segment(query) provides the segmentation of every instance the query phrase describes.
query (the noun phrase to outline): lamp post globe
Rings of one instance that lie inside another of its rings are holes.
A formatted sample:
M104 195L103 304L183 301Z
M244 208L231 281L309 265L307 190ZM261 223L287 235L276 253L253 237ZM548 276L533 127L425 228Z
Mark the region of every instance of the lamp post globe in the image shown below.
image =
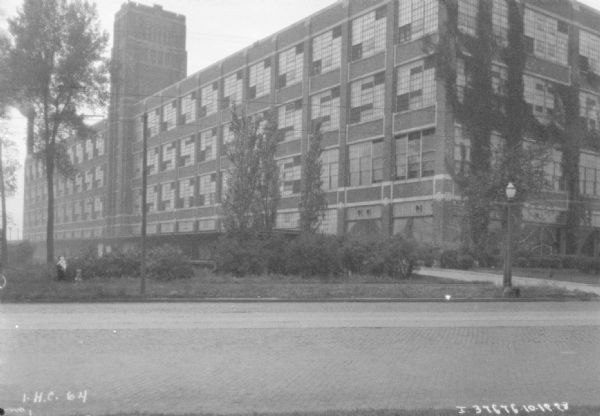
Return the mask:
M518 289L512 289L512 236L511 238L512 227L511 202L516 195L516 188L512 182L509 182L506 187L505 191L507 199L507 222L505 256L503 280L503 290L504 296L511 297L518 296L519 292Z

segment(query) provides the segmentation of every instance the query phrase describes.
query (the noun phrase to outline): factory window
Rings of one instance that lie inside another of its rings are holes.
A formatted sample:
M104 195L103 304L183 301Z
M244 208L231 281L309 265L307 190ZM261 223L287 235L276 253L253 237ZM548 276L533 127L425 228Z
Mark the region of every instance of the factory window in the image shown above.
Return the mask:
M177 107L177 101L173 99L173 101L163 105L163 121L161 127L161 131L166 131L171 129L176 126Z
M492 22L493 32L500 44L507 47L508 41L508 5L506 0L493 0L492 7Z
M278 127L282 135L282 140L286 141L301 137L302 119L302 101L301 99L282 106L278 108Z
M166 211L170 210L174 208L175 193L176 185L176 181L171 183L163 183L161 186L161 198L160 211Z
M340 102L340 88L337 87L332 89L312 96L311 99L311 119L314 125L320 122L320 131L325 132L323 131L339 130Z
M540 122L548 124L551 121L554 110L555 100L553 92L552 94L553 87L551 82L525 75L523 76L524 86L524 99L529 106L532 112Z
M363 122L376 119L383 117L384 102L385 92L384 73L380 73L375 75L356 81L351 84L351 100L350 117L349 122L354 123Z
M383 6L352 21L351 42L351 50L350 57L352 61L357 60L372 55L381 50L385 49L386 13L386 6Z
M580 112L580 116L585 126L590 130L600 131L600 96L594 95L586 92L580 91L579 96L579 101L580 103L579 108Z
M477 23L478 5L479 0L458 0L458 28L465 33L470 35L475 36L477 27Z
M196 93L195 91L186 95L181 98L181 111L180 124L185 124L196 120Z
M259 97L270 93L271 81L271 62L269 58L250 67L249 72L249 86L248 97L252 99L253 98Z
M398 24L399 42L403 43L423 37L424 35L436 32L438 28L438 0L400 0L399 5Z
M201 91L199 117L203 117L217 112L218 106L218 82L215 82L202 88Z
M536 56L545 59L567 66L569 29L566 22L550 17L526 8L524 15L524 26L525 44L527 52L532 53Z
M341 27L337 27L318 36L312 40L312 50L311 75L315 75L328 72L341 66Z
M207 130L200 133L200 146L198 156L198 162L200 162L208 160L212 160L216 158L216 150L217 132L217 128L212 128L214 129Z
M580 157L580 192L585 195L596 196L600 195L600 156L586 153L582 153Z
M224 94L223 100L221 104L221 108L227 108L236 103L240 103L242 99L243 83L243 69L225 78L224 85Z
M588 32L584 30L580 30L579 35L579 44L580 66L583 71L590 70L600 75L600 36Z
M300 193L301 167L301 160L300 156L296 156L278 160L277 163L279 168L280 178L280 191L282 197Z
M162 145L162 154L161 171L171 170L175 168L176 148L176 142L172 142L167 144Z
M435 146L436 142L435 129L426 129L428 130L414 132L397 136L395 145L396 147L396 179L410 179L433 176L434 175L435 153Z
M214 205L216 202L216 173L205 175L199 176L199 205L202 206Z
M179 197L178 208L189 208L195 205L194 199L195 183L195 178L187 178L179 181Z
M149 175L154 174L158 172L158 163L159 161L160 147L158 146L151 149L149 149L147 157L147 174Z
M303 72L303 60L304 56L303 47L303 43L279 54L278 81L278 86L279 88L291 85L302 80Z
M322 171L321 172L322 189L326 191L338 189L339 154L339 150L337 149L324 150L321 154Z
M193 135L186 138L179 140L179 161L178 166L189 166L195 164L195 136Z
M424 108L435 104L436 100L435 94L436 90L435 73L434 63L432 58L425 58L427 59L399 67L397 68L397 87L396 112Z
M147 123L148 137L153 137L159 133L160 113L160 109L158 108L148 112L147 117Z
M367 185L383 181L383 140L377 140L351 145L348 147L349 153L349 186L356 186Z
M158 186L160 185L156 185L152 186L148 186L147 190L146 199L146 208L147 212L151 212L156 211L157 207L158 193Z

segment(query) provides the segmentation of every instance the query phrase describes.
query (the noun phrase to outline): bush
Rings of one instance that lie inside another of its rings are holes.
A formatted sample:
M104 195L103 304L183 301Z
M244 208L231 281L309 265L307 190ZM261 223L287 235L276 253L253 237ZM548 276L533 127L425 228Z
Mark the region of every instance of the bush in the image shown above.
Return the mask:
M430 244L424 244L419 247L417 255L418 260L423 266L428 267L432 267L434 264L436 258L436 254L438 250L437 248Z
M193 275L193 270L189 258L184 254L182 250L171 245L164 245L152 249L148 252L147 267L148 277L158 280L171 280L183 278L191 278Z
M287 245L285 253L286 274L299 275L305 277L320 276L325 277L336 276L342 273L339 245L336 237L319 234L302 234Z
M341 260L342 266L346 271L354 273L369 273L369 264L376 254L379 247L379 241L372 239L361 239L354 236L347 237L342 237L340 241L341 243Z
M257 275L265 272L267 264L264 254L264 242L257 239L240 240L226 236L219 239L215 247L215 261L216 271L222 273L230 273L236 276Z
M23 241L18 244L13 246L14 245L8 245L8 261L13 264L18 265L28 264L32 262L34 252L34 248L29 241Z
M447 268L456 269L467 270L472 268L474 264L474 259L472 255L468 253L463 252L459 252L458 250L451 249L449 250L444 250L441 255L440 262L442 268Z
M591 273L600 274L600 257L588 257L580 256L577 260L577 269L582 272L589 274Z
M91 250L78 257L66 259L68 263L67 270L67 279L73 280L76 274L77 269L81 270L83 279L88 279L96 277L135 277L139 276L141 264L141 253L137 251L132 250L124 252L119 251L115 251L106 254L99 258L92 249Z
M377 251L375 256L371 257L369 264L371 273L377 275L384 274L391 277L399 279L405 279L410 277L417 264L419 249L418 245L415 241L406 239L400 235L396 235L391 238L383 240L377 245Z
M458 255L457 260L457 268L463 270L468 270L473 268L474 264L474 260L473 256L467 253L463 253Z

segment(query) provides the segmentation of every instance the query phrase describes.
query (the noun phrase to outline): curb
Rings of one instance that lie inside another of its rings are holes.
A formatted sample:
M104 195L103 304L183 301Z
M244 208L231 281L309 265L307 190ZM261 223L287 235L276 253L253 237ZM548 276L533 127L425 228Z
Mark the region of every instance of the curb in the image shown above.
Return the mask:
M456 298L449 300L437 298L340 298L298 299L268 298L106 298L104 299L88 299L76 300L54 299L16 300L0 300L0 304L27 304L50 303L467 303L500 302L587 302L594 301L594 299L560 298Z

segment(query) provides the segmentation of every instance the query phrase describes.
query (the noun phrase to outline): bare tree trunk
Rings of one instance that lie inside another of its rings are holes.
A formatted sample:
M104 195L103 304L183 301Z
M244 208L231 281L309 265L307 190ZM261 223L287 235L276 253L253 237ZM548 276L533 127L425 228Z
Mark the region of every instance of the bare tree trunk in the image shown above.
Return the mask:
M3 144L0 139L0 192L2 215L1 247L2 253L1 258L3 267L7 265L8 261L7 229L7 223L6 200L5 186L4 175L4 167L2 154L3 150Z
M47 265L54 265L54 196L54 189L53 185L54 169L54 144L50 142L47 146L46 157L46 167L47 189L47 234L46 238L47 258Z

